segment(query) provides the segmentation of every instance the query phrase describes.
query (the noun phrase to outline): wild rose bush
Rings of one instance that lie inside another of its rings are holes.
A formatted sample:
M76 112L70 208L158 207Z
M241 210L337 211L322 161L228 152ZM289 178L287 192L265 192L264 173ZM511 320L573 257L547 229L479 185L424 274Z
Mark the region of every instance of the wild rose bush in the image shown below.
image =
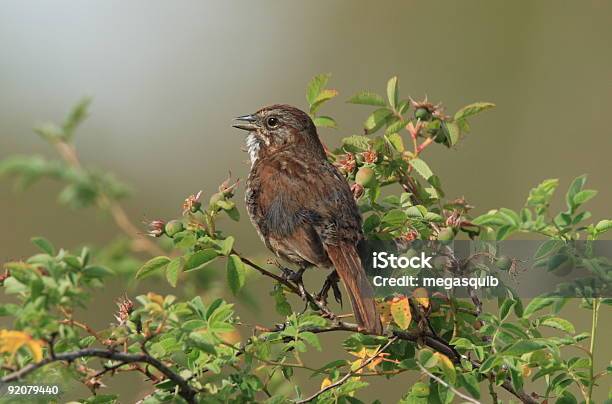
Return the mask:
M223 219L240 220L235 198L240 183L229 178L217 190L189 195L175 220L153 220L146 231L154 238L141 237L144 231L130 220L120 204L129 189L107 172L91 169L80 161L72 140L78 126L87 115L88 100L79 103L61 125L50 124L36 130L59 154L57 161L35 156L14 156L0 162L0 175L14 177L22 187L48 176L64 184L58 201L74 208L93 206L109 213L124 235L123 240L101 248L59 249L41 236L31 239L41 252L23 260L5 263L1 283L10 302L0 306L0 315L11 318L12 328L0 330L1 383L64 383L77 379L90 389L91 395L80 402L119 402L103 381L127 372L138 372L153 388L141 402L317 402L360 403L360 390L367 389L369 377L387 378L391 384L403 372L421 373L424 377L407 388L402 403L501 402L500 391L522 402L592 403L593 389L603 385L612 368L595 369L593 361L599 312L612 301L586 292L581 300L546 295L526 302L511 294L497 298L498 309L484 313L480 298L460 299L449 293L388 296L379 303L385 334L369 336L327 302L326 296L304 290L284 276L278 262L257 262L239 253L239 240L223 231ZM538 252L540 266L561 265L565 259L609 281L610 263L601 257L576 258L562 252L565 244L574 240L595 240L612 227L612 220L589 221L590 213L581 208L597 191L585 189L586 176L576 178L566 193L567 211L554 214L549 207L559 181L548 179L531 190L521 210L497 209L475 218L470 215L471 206L463 199L446 199L440 179L422 157L430 147L453 148L469 131L471 117L495 105L482 102L470 104L449 117L439 104L400 97L397 77L388 80L385 97L372 92L360 92L347 100L373 109L365 118L363 134L347 136L335 150L328 145L328 156L346 176L363 215L363 231L369 239L393 241L438 240L446 242L462 236L477 240L502 240L518 233L535 233L547 238ZM184 286L208 271L220 271L224 265L227 288L234 294L240 293L251 271L270 280L270 302L279 314L277 324L251 325L237 316L232 305L200 281L203 299L190 287L178 294L197 296L186 300L154 291L120 299L112 326L96 331L74 312L91 306L91 290L104 287L110 277L165 277L174 288ZM318 127L337 128L334 118L320 114L321 107L339 94L327 87L329 75L319 75L310 82L306 96L310 114ZM343 333L345 354L325 363L312 363L304 353L324 349L319 336L325 333ZM581 305L592 319L592 328L582 333L560 314L565 304ZM514 270L517 263L508 257L492 255L488 259L501 271ZM295 378L305 372L321 382L319 389L301 388Z

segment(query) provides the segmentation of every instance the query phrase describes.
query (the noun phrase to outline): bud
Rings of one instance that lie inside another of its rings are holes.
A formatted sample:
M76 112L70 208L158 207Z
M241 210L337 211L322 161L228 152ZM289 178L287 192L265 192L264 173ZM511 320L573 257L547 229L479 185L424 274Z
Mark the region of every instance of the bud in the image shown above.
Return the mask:
M507 271L511 268L513 263L512 261L509 257L505 256L502 256L496 259L496 266L499 270L503 271Z
M414 114L415 118L416 118L422 121L428 121L432 116L429 110L425 108L420 108L416 109Z
M3 285L4 281L9 277L10 277L10 274L7 268L4 272L1 276L0 274L0 285Z
M356 200L360 198L363 195L364 191L364 187L361 185L356 183L351 186L351 191L353 194L353 195Z
M164 233L165 223L166 225L165 221L161 220L154 220L148 224L148 235L154 237L161 237Z
M128 319L134 308L134 304L127 296L119 299L116 303L118 307L118 312L115 316L115 319L118 321L119 325L123 325Z
M239 183L239 179L238 179L232 184L230 184L231 176L231 172L230 172L227 179L219 186L219 192L225 197L229 198L233 197L233 193L236 187L237 187Z
M209 205L211 208L215 206L218 201L224 200L224 196L222 192L217 192L210 197L209 201Z
M562 251L554 255L549 259L547 269L555 275L560 277L565 276L572 272L575 264L574 257L570 254L566 252Z
M410 230L408 231L402 235L402 238L407 241L413 241L417 239L418 237L418 233L414 230Z
M197 212L201 207L201 203L199 200L202 194L202 191L199 191L196 195L191 195L185 199L185 201L183 204L183 215L184 215L190 212L193 213Z
M357 173L355 178L355 182L360 185L361 185L365 188L370 188L376 184L376 177L373 169L369 167L361 167Z
M84 383L91 391L95 393L97 389L107 387L101 380L101 379L96 377L92 377L87 379Z
M441 229L438 234L438 240L443 241L448 241L453 240L455 236L455 232L453 228L449 227L448 227Z
M184 230L184 226L182 222L178 220L170 220L165 226L165 232L169 237L173 237L176 234Z
M456 210L452 212L452 213L446 220L445 225L451 227L455 227L459 225L461 221L461 213Z
M354 170L356 167L356 161L354 155L350 153L347 153L337 164L340 169L346 174L351 174Z
M427 97L422 101L417 101L410 99L412 105L415 109L415 118L416 118L422 121L429 121L433 117L443 120L448 119L443 113L443 108L441 104L437 104L435 105L429 102L428 102Z
M377 162L378 158L378 155L376 151L369 149L371 150L366 151L362 153L361 154L365 163L373 164Z

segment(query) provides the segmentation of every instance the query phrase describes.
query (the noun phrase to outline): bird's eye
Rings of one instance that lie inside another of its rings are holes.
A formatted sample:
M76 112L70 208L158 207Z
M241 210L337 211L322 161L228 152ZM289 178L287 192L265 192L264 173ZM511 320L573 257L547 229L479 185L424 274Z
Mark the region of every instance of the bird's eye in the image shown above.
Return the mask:
M279 122L278 118L274 117L269 117L266 122L268 127L274 128L274 127L278 126Z

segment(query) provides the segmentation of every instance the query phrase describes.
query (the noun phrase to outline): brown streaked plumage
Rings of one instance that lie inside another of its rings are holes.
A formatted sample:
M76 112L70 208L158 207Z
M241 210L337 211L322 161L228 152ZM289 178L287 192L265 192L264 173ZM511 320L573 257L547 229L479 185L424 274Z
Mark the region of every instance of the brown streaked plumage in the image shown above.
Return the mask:
M249 131L247 146L251 161L251 169L247 183L246 200L247 210L252 222L267 247L279 257L295 264L303 269L310 266L325 267L334 267L348 290L357 323L371 332L381 333L382 328L373 297L373 292L358 255L356 247L362 236L360 215L347 181L328 160L313 123L309 116L299 109L286 105L273 105L261 109L254 114L236 118L239 122L235 127Z

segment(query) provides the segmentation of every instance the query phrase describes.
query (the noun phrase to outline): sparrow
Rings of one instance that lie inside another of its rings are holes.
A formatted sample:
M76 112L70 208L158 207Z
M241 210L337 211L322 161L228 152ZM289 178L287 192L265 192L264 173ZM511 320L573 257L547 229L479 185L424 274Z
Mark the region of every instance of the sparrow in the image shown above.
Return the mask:
M382 327L374 298L373 290L364 270L356 247L363 238L361 217L347 180L328 159L313 122L309 115L297 108L287 105L273 105L262 108L255 113L237 117L234 127L247 131L246 144L251 166L246 185L246 207L251 221L265 245L279 258L299 267L298 278L308 267L334 268L346 288L358 326L370 332L380 334Z

